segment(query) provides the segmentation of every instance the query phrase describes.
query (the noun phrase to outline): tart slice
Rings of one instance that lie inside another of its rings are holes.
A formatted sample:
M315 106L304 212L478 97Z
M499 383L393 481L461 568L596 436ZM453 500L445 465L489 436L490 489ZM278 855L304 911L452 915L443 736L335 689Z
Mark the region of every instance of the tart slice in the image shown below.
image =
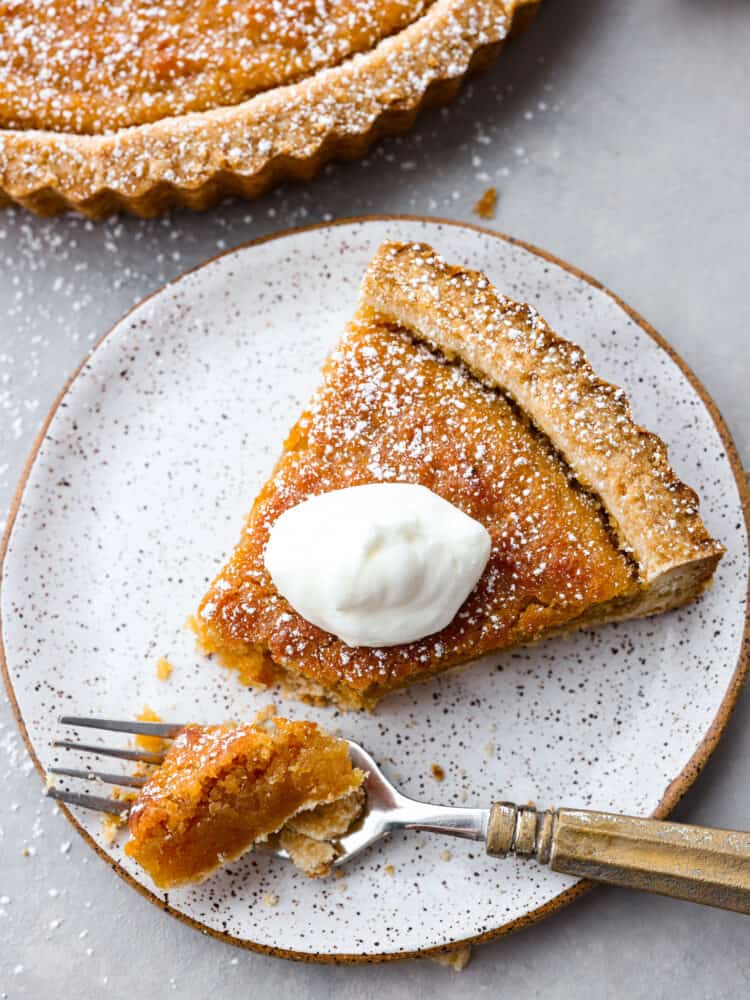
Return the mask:
M325 363L322 385L291 432L274 471L254 503L237 548L200 604L195 625L202 645L252 685L281 681L300 697L330 699L345 707L373 707L384 694L476 657L582 627L665 611L693 599L707 586L723 550L702 525L695 493L677 479L668 463L664 443L635 423L623 391L598 379L579 348L555 335L534 309L501 296L481 273L449 266L427 245L388 243L381 247L365 274L358 310L339 346ZM422 640L385 648L352 647L302 618L276 590L263 562L270 529L283 512L316 494L372 482L403 482L423 485L481 523L491 535L491 555L479 582L448 626Z
M258 843L277 837L298 867L313 878L327 873L336 854L332 841L345 833L364 807L363 773L351 765L346 742L329 735L313 723L275 718L266 723L187 726L175 740L164 761L140 793L129 815L131 837L124 848L148 873L160 889L201 881L219 867L235 860Z

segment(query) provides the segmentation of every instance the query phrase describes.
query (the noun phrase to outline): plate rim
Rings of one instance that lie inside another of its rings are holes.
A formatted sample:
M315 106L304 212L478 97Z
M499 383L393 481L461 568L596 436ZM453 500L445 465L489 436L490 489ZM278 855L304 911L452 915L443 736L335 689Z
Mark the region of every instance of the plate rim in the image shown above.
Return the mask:
M3 580L9 542L32 469L53 418L76 379L109 337L136 309L195 272L230 254L281 239L318 230L374 222L417 222L469 230L521 248L565 270L605 294L676 363L706 407L723 444L737 486L746 531L750 539L750 486L729 428L712 396L684 359L648 321L599 280L560 257L522 239L470 222L408 213L353 216L268 233L212 255L149 292L130 307L94 343L57 393L34 439L11 500L0 547L0 588ZM116 874L158 908L192 928L237 947L272 956L309 963L355 965L433 957L500 938L537 923L584 895L595 883L582 879L540 906L496 928L451 943L403 952L361 953L328 953L306 952L250 941L211 927L171 906L134 878L92 838L63 803L57 805L79 835ZM745 605L745 620L739 656L714 718L680 773L669 782L651 818L665 819L696 780L718 744L737 703L750 668L750 576L748 572ZM14 719L35 768L43 782L47 777L32 743L14 691L6 656L0 603L0 670Z

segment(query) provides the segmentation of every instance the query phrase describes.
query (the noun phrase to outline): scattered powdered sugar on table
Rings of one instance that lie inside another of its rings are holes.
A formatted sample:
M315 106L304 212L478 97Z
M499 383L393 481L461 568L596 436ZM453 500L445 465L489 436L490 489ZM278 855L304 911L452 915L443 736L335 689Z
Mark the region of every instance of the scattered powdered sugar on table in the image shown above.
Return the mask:
M559 109L550 75L541 64L529 64L531 85L522 98L508 81L513 77L501 60L495 69L468 85L450 107L424 113L409 135L380 141L363 161L328 166L313 185L286 185L255 202L229 201L205 216L180 212L154 221L118 217L97 225L73 215L43 220L16 208L0 211L0 526L4 523L18 477L41 423L60 388L96 340L137 300L207 257L267 233L344 217L389 211L471 218L470 207L489 182L497 186L502 199L496 227L504 228L502 215L518 172L552 166L557 150L546 121ZM22 868L29 899L0 887L0 939L7 937L10 922L17 926L13 939L40 943L55 936L71 961L92 963L83 981L102 986L117 964L111 948L111 910L124 909L133 894L74 837L59 810L45 799L5 698L0 706L0 777L5 791L0 801L0 854ZM40 981L27 956L32 952L0 948L0 991L23 988L31 996ZM254 957L243 953L228 960L247 970ZM523 117L527 109L536 113L533 122ZM522 145L524 157L513 151Z

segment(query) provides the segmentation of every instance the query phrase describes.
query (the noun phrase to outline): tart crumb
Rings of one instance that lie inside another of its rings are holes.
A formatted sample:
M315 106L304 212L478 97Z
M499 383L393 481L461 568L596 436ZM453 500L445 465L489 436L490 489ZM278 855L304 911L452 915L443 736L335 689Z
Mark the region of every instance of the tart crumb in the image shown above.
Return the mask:
M137 747L155 753L161 752L165 747L165 741L159 737L138 735L135 738L135 743ZM136 721L162 722L162 718L153 709L146 705L141 712L136 717Z
M279 897L277 894L269 893L263 896L263 902L265 906L272 907L276 907L279 901Z
M493 756L495 748L493 741L488 741L484 748L485 752L488 756Z
M166 681L172 673L174 668L170 661L162 656L156 662L156 676L161 681Z
M396 870L394 864L388 864L384 866L384 872L390 876L394 876Z
M124 824L123 819L119 816L107 814L102 819L102 839L107 846L112 846L115 842Z
M472 950L470 944L453 951L434 956L432 960L441 965L454 971L462 971L468 963L471 957Z
M431 767L431 771L433 778L437 781L443 781L445 778L445 772L443 767L437 763L433 763Z
M495 218L496 207L498 198L496 187L489 187L477 201L473 207L472 211L481 218L487 220Z
M452 854L450 850L446 849L441 851L439 856L441 860L445 862L449 862L452 858Z
M276 716L277 712L277 706L273 703L271 703L259 710L253 720L253 725L261 725Z
M112 790L111 798L131 804L137 799L137 793L133 791L117 787Z
M119 834L127 825L127 817L123 815L106 814L102 818L102 839L107 846L113 845L117 839ZM138 796L136 792L116 787L111 791L111 798L131 804L136 801Z
M341 880L345 877L345 873L343 869L339 867L334 869L333 874L333 878L337 880Z

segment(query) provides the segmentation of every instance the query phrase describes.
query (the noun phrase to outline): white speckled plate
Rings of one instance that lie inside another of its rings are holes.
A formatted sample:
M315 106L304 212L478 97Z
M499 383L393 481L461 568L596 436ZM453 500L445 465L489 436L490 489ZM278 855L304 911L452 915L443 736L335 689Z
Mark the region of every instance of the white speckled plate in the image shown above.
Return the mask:
M495 798L663 815L689 786L718 739L743 680L748 554L739 469L726 429L702 388L645 324L596 283L543 254L487 232L454 224L402 218L360 221L293 232L225 254L161 290L130 313L105 337L64 391L34 452L10 525L4 564L2 611L8 686L30 748L41 769L63 758L49 746L61 712L117 717L134 716L147 702L168 720L250 718L270 697L243 689L230 674L198 655L184 623L236 539L250 502L271 468L285 433L319 379L319 367L353 310L359 279L382 239L428 240L448 259L482 269L501 290L535 304L557 330L582 344L600 374L624 386L633 397L636 416L667 439L676 470L700 492L707 527L729 546L712 591L696 605L656 619L606 628L489 659L385 701L374 715L346 715L287 702L286 714L314 719L364 742L409 795L442 802L487 805ZM477 845L425 835L394 837L347 869L344 880L308 881L283 862L252 854L200 886L150 898L195 925L251 947L318 961L398 957L509 931L556 908L577 893L575 881L520 862L488 860ZM98 816L73 810L74 823L120 872L150 893L149 879L115 846L105 846ZM153 664L163 654L176 665L169 682L157 681ZM433 762L446 769L442 784L430 776ZM279 896L275 908L263 903L268 893Z

